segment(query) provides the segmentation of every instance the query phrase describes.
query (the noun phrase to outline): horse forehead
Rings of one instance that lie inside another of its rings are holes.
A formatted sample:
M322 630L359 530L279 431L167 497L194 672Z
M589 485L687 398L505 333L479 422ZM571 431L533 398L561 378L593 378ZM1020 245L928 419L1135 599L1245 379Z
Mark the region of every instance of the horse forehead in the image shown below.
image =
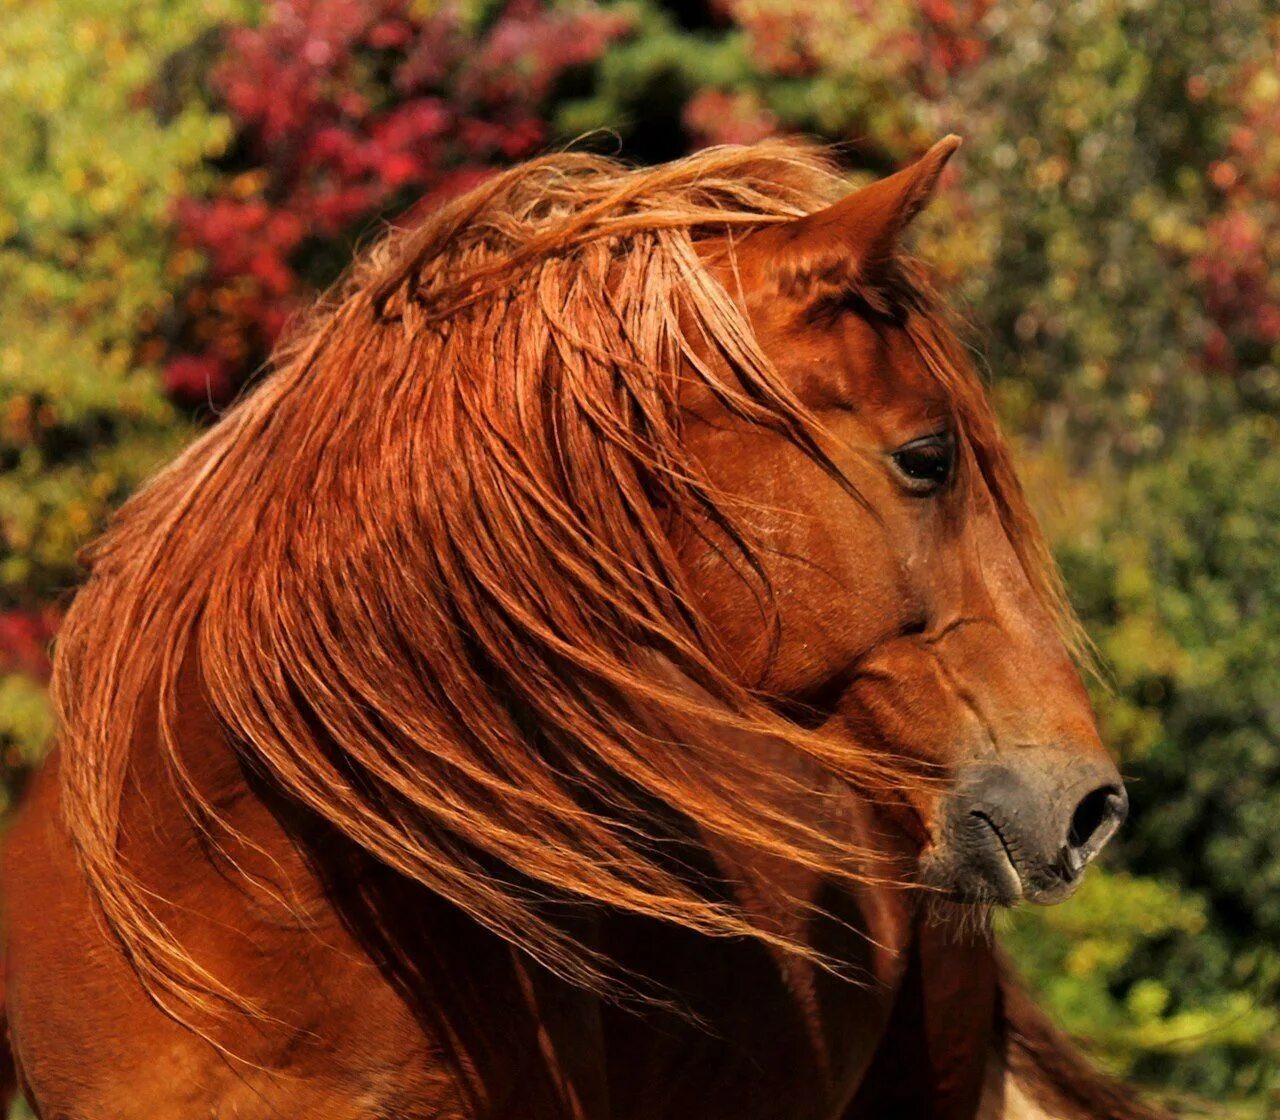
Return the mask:
M945 414L948 401L946 390L924 362L906 330L890 321L871 321L852 309L840 309L815 315L801 309L789 309L776 302L769 309L762 308L754 315L761 344L795 393L811 408L846 408L872 416L876 414L892 415L909 423L913 418Z

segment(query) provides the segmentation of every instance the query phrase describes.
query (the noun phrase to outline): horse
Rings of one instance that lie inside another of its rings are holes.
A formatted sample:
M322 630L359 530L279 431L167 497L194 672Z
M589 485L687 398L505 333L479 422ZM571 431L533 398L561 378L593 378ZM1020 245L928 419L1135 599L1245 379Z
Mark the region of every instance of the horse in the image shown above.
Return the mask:
M1065 899L1124 817L1128 801L1082 685L1083 640L959 329L903 240L960 141L949 136L908 167L849 194L829 152L798 140L711 149L646 169L582 151L551 154L502 173L375 243L278 349L268 376L127 503L84 558L88 573L57 639L53 688L59 739L4 844L6 1016L15 1080L42 1119L272 1117L588 1120L1149 1119L1160 1114L1091 1066L1024 993L988 935L993 908Z

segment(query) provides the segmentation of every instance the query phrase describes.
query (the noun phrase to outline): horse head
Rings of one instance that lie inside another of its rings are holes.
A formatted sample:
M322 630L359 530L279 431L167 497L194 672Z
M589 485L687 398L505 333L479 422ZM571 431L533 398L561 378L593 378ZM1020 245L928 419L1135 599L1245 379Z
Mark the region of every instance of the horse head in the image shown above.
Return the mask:
M990 405L919 269L900 249L901 235L926 203L958 139L937 143L919 162L814 213L702 245L703 259L746 309L760 346L815 422L821 456L728 408L696 380L686 393L687 439L718 489L747 503L766 583L777 591L774 624L764 627L759 603L731 577L725 542L708 533L690 539L685 560L724 649L733 651L739 673L825 734L943 777L943 782L901 782L899 823L918 843L923 881L961 900L1054 902L1066 897L1126 815L1127 799L1118 771L1102 746L1073 655L1074 633L1057 580L1011 466Z

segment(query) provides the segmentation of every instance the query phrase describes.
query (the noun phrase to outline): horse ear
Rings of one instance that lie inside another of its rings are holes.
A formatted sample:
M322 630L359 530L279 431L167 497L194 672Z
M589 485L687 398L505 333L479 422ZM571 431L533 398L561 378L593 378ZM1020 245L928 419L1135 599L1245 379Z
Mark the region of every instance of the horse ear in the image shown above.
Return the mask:
M773 263L780 277L791 280L867 278L893 257L903 233L931 198L943 169L962 141L957 135L949 135L933 145L919 160L898 172L857 191L829 207L784 224L768 228L769 250L778 254Z

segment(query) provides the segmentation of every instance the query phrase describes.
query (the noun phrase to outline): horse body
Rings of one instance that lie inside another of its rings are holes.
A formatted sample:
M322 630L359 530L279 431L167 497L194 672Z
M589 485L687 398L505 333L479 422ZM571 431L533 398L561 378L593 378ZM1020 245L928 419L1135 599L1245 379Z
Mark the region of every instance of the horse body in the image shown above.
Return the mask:
M54 678L64 737L6 845L8 1020L21 1080L41 1117L456 1117L460 1120L840 1120L1148 1117L1084 1065L1011 985L984 932L990 904L1062 899L1124 815L1124 789L1100 742L1069 648L1070 618L982 391L899 237L931 192L955 143L944 141L915 166L841 201L818 154L786 145L712 152L644 173L587 157L553 157L500 177L362 262L326 316L280 355L278 372L131 503L90 559L92 573L61 634Z

